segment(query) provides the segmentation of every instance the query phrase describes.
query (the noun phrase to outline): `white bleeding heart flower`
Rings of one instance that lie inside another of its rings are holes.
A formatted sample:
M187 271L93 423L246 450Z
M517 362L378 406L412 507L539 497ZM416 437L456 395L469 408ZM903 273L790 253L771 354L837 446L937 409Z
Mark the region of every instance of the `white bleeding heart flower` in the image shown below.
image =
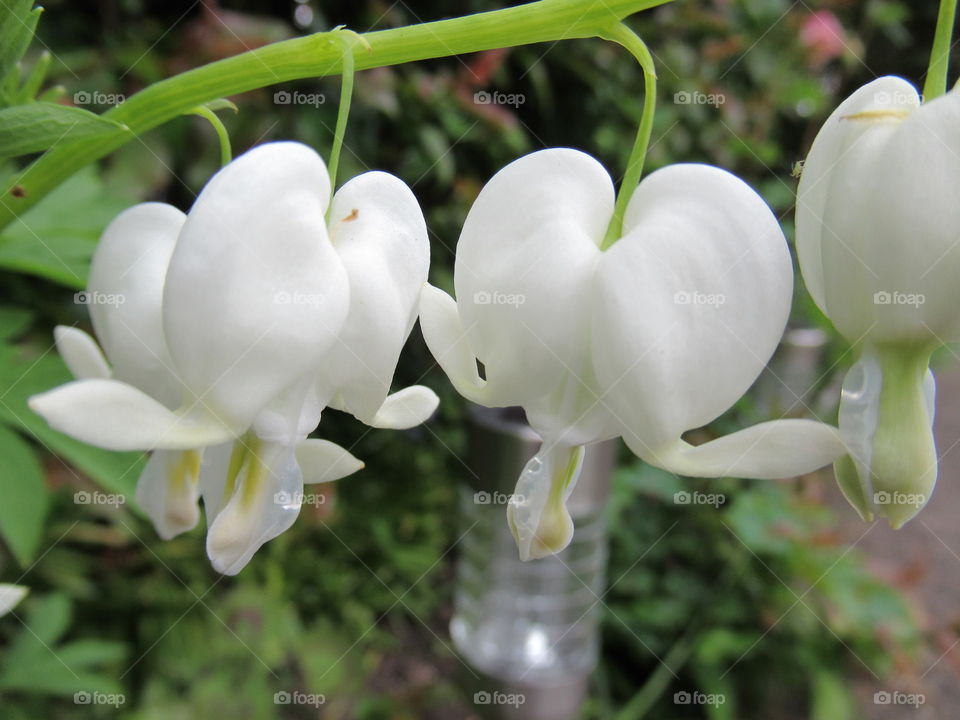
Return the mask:
M319 422L323 407L340 408L372 427L403 429L423 423L436 409L438 399L434 392L418 384L388 395L401 350L417 318L420 292L426 282L429 265L429 243L423 215L412 192L400 179L383 172L367 172L348 181L333 196L327 232L347 275L350 288L350 304L345 322L332 346L307 381L279 398L258 416L255 435L208 450L200 477L208 521L207 550L217 569L230 575L240 570L263 543L287 529L298 515L305 483L332 482L363 467L350 453L329 441L304 438ZM270 468L271 483L261 482L264 466Z
M693 476L786 477L810 471L836 460L844 451L836 429L813 421L793 419L767 422L695 447L682 440L682 433L707 424L729 408L750 387L777 346L787 320L792 291L792 267L785 239L771 211L754 191L730 173L704 165L674 165L650 174L635 190L626 210L621 238L606 250L600 249L614 209L614 189L609 175L593 157L571 149L550 149L532 153L506 166L487 183L468 214L457 248L455 271L456 300L428 285L421 298L421 327L429 348L458 391L467 398L485 406L522 406L544 444L522 473L507 513L523 559L543 557L568 545L574 526L564 503L579 473L583 445L620 436L641 459L676 473Z
M953 194L960 183L960 93L955 90L924 104L913 86L899 77L882 77L858 89L831 114L818 134L804 164L798 190L796 218L798 256L803 277L814 300L857 353L857 362L845 378L840 407L840 431L851 452L834 467L842 490L864 519L885 515L896 528L918 513L931 495L936 481L938 461L932 432L935 385L928 367L931 354L939 345L960 340L960 245L960 208Z
M102 448L155 450L138 485L138 497L165 538L189 528L196 522L198 492L202 489L209 524L207 544L212 563L220 572L237 573L262 544L290 526L299 512L303 482L331 481L363 466L345 450L327 441L305 439L318 423L323 407L333 399L371 425L405 428L423 421L436 408L437 396L418 385L387 396L398 354L415 319L419 292L425 282L429 255L425 226L413 193L395 177L372 172L348 182L333 200L334 209L351 208L337 222L357 224L355 230L326 225L331 183L323 160L305 145L283 142L260 146L233 161L210 180L187 216L166 205L150 203L125 211L106 231L91 270L91 297L121 297L123 302L92 307L95 328L114 367L113 378L93 339L75 329L58 330L58 347L78 380L30 399L32 408L59 430ZM376 282L363 284L363 263L376 260ZM373 378L378 386L372 391L356 387Z

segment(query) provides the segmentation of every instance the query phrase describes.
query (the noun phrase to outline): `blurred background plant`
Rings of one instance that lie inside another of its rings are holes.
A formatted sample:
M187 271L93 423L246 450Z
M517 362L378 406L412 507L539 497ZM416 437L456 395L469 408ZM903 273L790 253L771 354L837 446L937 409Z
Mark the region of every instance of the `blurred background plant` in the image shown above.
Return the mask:
M315 707L275 703L275 693L323 693L322 718L465 718L477 712L457 687L462 669L447 640L456 525L456 483L463 478L463 408L415 332L401 361L396 384L425 382L442 394L441 411L429 425L400 434L365 429L336 412L325 415L320 432L368 462L362 474L318 489L293 530L264 547L240 577L223 579L208 568L200 528L171 542L161 543L131 501L142 458L93 450L53 431L26 410L25 397L67 380L67 371L50 346L54 324L90 325L81 295L91 253L105 223L124 206L158 198L186 208L220 163L214 131L199 118L183 117L132 141L104 162L79 173L0 237L0 580L29 585L31 595L0 624L0 696L4 717L261 718L317 716ZM611 589L604 599L604 652L586 718L804 718L838 720L857 717L846 679L866 666L881 672L909 660L923 639L898 592L873 577L835 531L838 517L809 488L832 482L828 474L785 483L682 481L624 457L611 508ZM656 55L661 90L648 169L679 161L709 162L731 169L757 187L792 234L793 172L826 114L854 87L887 71L921 81L937 10L891 0L716 0L704 4L680 0L631 20ZM378 167L403 177L418 193L431 229L434 283L449 290L459 225L486 178L518 155L545 146L572 146L593 153L615 174L623 168L643 101L640 70L623 50L596 39L484 53L359 73L340 178ZM50 0L20 72L50 62L45 98L99 112L162 77L272 41L343 24L359 32L508 6L489 0L354 1L149 3L144 0L105 0L89 5ZM266 140L295 138L328 152L340 85L334 78L287 84L235 97L238 113L223 115L237 153ZM815 378L826 388L849 363L831 334ZM829 329L797 280L794 326ZM719 421L720 425L764 416L766 404L755 392ZM673 694L694 689L726 696L724 705L675 705ZM721 506L678 504L675 492L724 493ZM90 692L123 697L120 706L90 703ZM0 177L17 172L7 161Z

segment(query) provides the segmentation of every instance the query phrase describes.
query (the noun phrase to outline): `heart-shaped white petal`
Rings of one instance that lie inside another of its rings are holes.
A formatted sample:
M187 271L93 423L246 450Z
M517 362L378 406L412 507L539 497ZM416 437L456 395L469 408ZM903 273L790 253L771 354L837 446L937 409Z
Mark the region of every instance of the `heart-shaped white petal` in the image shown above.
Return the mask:
M400 352L416 320L421 289L426 281L429 264L429 244L425 222L419 205L411 190L395 176L381 172L368 172L353 178L338 190L332 201L329 230L331 241L348 274L350 285L350 310L339 336L323 361L323 383L338 389L338 406L369 425L387 397Z
M114 377L142 390L169 407L176 407L182 398L182 389L168 351L163 331L161 307L166 270L185 219L184 214L172 206L160 203L144 203L125 210L106 228L92 259L87 293L94 330L112 365Z
M682 432L707 424L731 406L755 380L779 342L788 315L792 293L792 267L785 239L772 212L752 189L729 172L703 165L672 165L645 177L631 198L624 221L624 236L606 252L600 263L592 327L593 362L605 392L604 402L623 425L624 439L643 457L651 457L662 447L678 439Z
M867 338L873 341L960 340L960 290L954 280L960 272L960 209L953 192L960 182L960 136L955 132L960 120L960 92L954 91L922 105L915 89L900 77L882 77L858 89L832 113L817 136L802 170L797 203L797 246L801 269L812 296L838 329L854 345Z
M588 343L595 268L601 257L599 248L612 214L615 193L609 175L595 159L574 149L549 149L523 156L498 172L482 190L468 214L457 247L455 282L460 320L474 354L483 364L492 404L524 405L531 423L541 435L558 437L560 442L574 444L609 435L605 414L598 411L596 386L592 374Z
M164 294L164 325L172 357L201 406L234 425L248 427L263 407L294 383L316 371L322 357L336 339L347 313L350 292L345 271L327 236L324 214L329 198L329 180L323 159L305 145L284 142L261 145L230 163L210 180L191 209L170 263Z

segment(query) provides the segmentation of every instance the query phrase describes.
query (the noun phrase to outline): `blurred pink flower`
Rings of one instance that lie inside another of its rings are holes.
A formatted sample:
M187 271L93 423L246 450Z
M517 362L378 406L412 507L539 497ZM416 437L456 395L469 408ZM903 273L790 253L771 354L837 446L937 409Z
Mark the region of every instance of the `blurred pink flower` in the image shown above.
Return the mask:
M832 59L838 57L843 53L845 46L845 37L844 28L834 13L828 10L820 10L810 14L803 22L800 31L800 42L806 48L811 66L819 68Z

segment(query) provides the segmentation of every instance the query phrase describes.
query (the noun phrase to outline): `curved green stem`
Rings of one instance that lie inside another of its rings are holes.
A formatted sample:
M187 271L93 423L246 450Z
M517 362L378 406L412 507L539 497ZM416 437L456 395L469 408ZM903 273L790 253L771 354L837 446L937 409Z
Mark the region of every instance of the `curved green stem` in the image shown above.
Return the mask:
M925 103L945 93L947 85L947 79L952 36L957 6L957 0L941 0L939 10L935 35L923 91Z
M154 84L137 93L104 115L130 129L88 140L62 142L31 164L0 192L0 230L79 169L121 147L131 139L208 101L296 79L340 74L343 70L343 52L335 33L322 33L275 43L188 71ZM363 34L368 49L354 44L353 53L357 70L521 45L595 36L612 22L634 13L660 5L671 0L541 0L509 8L458 18Z
M614 244L622 235L623 218L630 199L640 180L651 135L656 105L656 75L652 55L643 40L623 23L618 23L598 35L603 38L618 43L628 50L637 60L643 70L644 78L644 105L636 137L616 199L613 217L601 246L601 250L605 250Z
M358 40L362 41L361 36L345 30L342 36L343 48L343 67L341 93L335 130L328 165L331 184L331 194L336 191L336 182L340 156L351 104L354 84L355 64L353 52L353 46Z
M232 160L232 153L231 144L228 132L222 121L212 110L205 106L199 106L190 112L205 119L211 124L217 134L220 146L220 150L221 166L225 166Z

